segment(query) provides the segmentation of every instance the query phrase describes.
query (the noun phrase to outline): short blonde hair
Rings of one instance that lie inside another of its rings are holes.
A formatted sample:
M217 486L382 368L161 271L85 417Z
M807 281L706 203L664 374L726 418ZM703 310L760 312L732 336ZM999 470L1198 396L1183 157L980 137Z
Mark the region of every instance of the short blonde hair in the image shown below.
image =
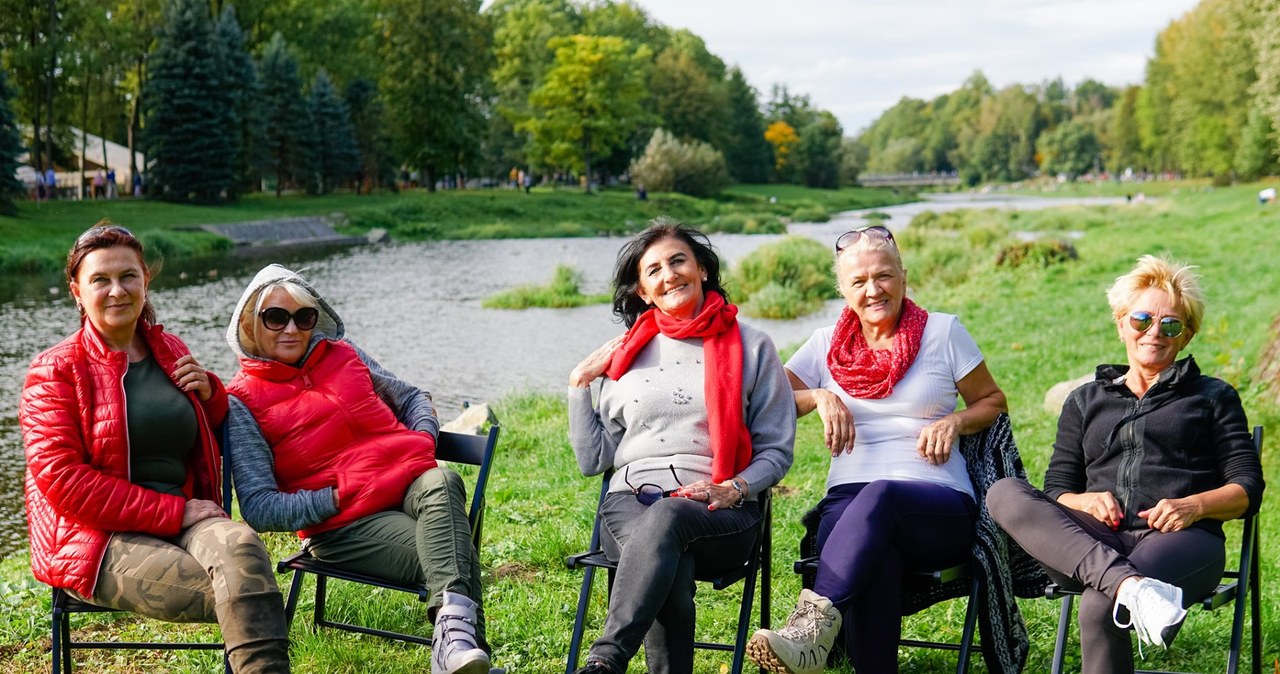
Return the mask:
M837 284L837 290L840 285L840 262L846 255L864 252L879 251L887 252L900 273L905 273L905 269L900 252L894 240L878 236L864 235L855 240L851 245L837 252L833 263L832 272Z
M295 302L304 307L317 308L318 304L315 298L302 286L287 279L280 279L268 283L258 288L245 304L240 316L238 324L238 334L241 346L246 354L254 356L262 356L256 339L257 315L261 310L266 298L273 289L279 288L285 290Z
M1165 256L1145 255L1137 259L1137 265L1129 272L1117 278L1106 294L1113 313L1113 319L1119 323L1129 311L1139 295L1144 291L1153 288L1165 291L1175 307L1182 314L1186 329L1184 340L1188 341L1200 330L1204 309L1204 298L1199 278L1192 270L1196 267L1171 260Z

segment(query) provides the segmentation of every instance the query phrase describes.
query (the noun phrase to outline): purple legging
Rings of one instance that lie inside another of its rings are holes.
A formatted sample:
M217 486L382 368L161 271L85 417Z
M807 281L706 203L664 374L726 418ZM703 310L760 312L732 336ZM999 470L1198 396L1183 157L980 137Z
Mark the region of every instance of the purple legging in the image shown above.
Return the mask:
M859 674L897 672L897 645L900 637L902 576L905 571L939 568L958 564L970 556L977 510L972 497L945 486L918 481L884 480L834 486L819 505L822 513L818 531L819 564L814 591L830 600L842 611L845 643L850 661Z

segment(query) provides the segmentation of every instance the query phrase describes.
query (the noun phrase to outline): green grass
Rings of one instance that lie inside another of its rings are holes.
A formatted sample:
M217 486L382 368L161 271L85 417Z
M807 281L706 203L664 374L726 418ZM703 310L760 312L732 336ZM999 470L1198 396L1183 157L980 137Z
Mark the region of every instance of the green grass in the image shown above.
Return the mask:
M732 296L748 316L775 319L787 319L810 313L819 308L824 300L838 297L831 267L831 254L827 247L811 238L802 236L788 236L776 242L762 245L747 255L730 271L728 281Z
M498 293L485 299L481 304L487 308L512 309L522 309L534 307L547 308L566 308L611 302L612 294L583 294L580 289L582 278L581 273L568 265L557 265L551 281L548 285L522 285Z
M1108 318L1104 289L1142 254L1164 252L1200 266L1208 299L1205 329L1188 347L1206 372L1228 379L1240 390L1251 424L1265 424L1273 439L1264 454L1264 472L1276 485L1280 460L1275 438L1280 426L1280 403L1254 375L1277 309L1280 210L1257 207L1255 185L1207 192L1184 192L1160 202L1106 209L1069 209L1066 214L979 214L922 240L901 241L917 301L927 309L958 314L982 348L993 375L1009 397L1016 437L1033 483L1042 479L1054 435L1057 413L1042 410L1043 393L1055 383L1091 372L1097 363L1122 361L1125 353ZM486 600L496 664L538 674L562 671L581 575L564 568L563 557L586 547L599 481L579 476L567 438L565 405L560 395L514 394L496 405L503 428L489 494L482 559L486 567ZM821 448L821 426L813 414L798 424L796 464L776 493L773 623L781 624L794 604L800 582L790 570L801 534L798 517L821 497L828 460ZM408 672L428 669L428 649L328 631L310 632L310 599L305 599L292 629L293 655L298 672ZM0 670L34 673L48 670L48 591L30 579L25 554L0 560ZM1086 235L1074 242L1080 258L1051 265L996 266L995 256L1007 240L995 238L957 259L960 271L940 282L921 266L935 245L947 247L943 234L981 243L988 238L967 233L971 229L1010 227L1032 231L1039 222L1054 237L1074 221ZM1208 614L1194 608L1171 651L1147 653L1143 668L1220 672L1224 668L1230 611ZM331 589L336 615L429 634L424 609L409 597L339 586ZM1280 656L1280 584L1276 583L1280 557L1280 512L1273 493L1261 514L1265 663ZM209 654L120 654L77 652L79 671L119 673L146 671L216 671L217 657ZM1019 601L1033 641L1026 672L1048 672L1059 604L1047 599ZM719 593L702 586L698 594L699 624L710 638L728 639L732 633L739 586ZM949 601L905 620L904 631L912 637L959 639L963 601ZM148 632L217 634L215 628L164 625L120 615L85 618L100 635ZM954 654L901 649L902 672L938 672L954 669ZM597 586L587 638L599 635L605 603L603 587ZM298 547L291 534L266 536L273 556L288 554ZM719 672L729 656L699 654L695 672ZM1078 666L1078 637L1073 636L1067 667ZM1229 550L1235 549L1239 526L1229 525ZM629 671L644 671L639 657ZM975 657L973 672L987 671Z
M588 196L575 189L535 189L530 195L512 190L482 190L427 192L422 190L361 196L347 193L322 196L286 195L253 194L226 206L186 205L130 199L86 201L20 202L16 217L0 217L0 237L6 244L0 251L0 274L50 273L63 268L67 248L78 234L104 217L128 227L171 259L218 254L229 247L228 242L212 234L187 230L194 225L249 221L313 215L345 214L346 219L340 231L355 234L382 227L399 240L569 237L632 233L645 227L651 218L664 214L711 232L779 233L785 230L780 218L789 217L799 208L818 216L851 209L908 201L908 193L858 188L819 190L793 186L743 186L735 186L715 199L698 199L675 193L652 193L646 201L638 201L630 190L604 190Z

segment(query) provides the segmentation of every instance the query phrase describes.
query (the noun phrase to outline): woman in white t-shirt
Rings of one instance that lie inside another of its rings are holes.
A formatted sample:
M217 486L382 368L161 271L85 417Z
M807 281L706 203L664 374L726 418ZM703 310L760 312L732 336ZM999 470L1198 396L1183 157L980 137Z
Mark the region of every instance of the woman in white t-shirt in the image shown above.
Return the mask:
M875 226L845 233L836 242L835 276L847 306L835 326L818 330L785 365L800 416L817 410L823 422L825 443L832 456L817 541L820 559L814 590L802 590L797 609L782 630L758 630L747 647L751 659L769 671L797 674L822 671L842 621L849 658L857 672L896 672L903 571L958 563L969 556L978 509L958 443L959 436L981 432L1008 408L1006 398L993 379L975 342L954 315L926 312L906 297L907 274L890 230ZM957 395L965 400L965 409L957 411Z

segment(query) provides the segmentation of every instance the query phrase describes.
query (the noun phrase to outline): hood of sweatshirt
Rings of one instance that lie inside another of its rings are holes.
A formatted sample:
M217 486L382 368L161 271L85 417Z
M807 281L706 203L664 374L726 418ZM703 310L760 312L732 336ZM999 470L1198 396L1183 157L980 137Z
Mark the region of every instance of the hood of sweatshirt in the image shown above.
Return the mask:
M342 340L345 334L344 324L338 314L304 277L280 264L271 264L259 271L247 287L238 301L229 323L226 334L227 343L240 360L271 361L269 359L247 353L240 339L239 332L240 317L251 302L255 305L252 310L256 312L261 289L268 285L278 282L293 283L302 288L315 299L319 314L318 320L306 352L298 366L305 362L320 341L327 339L332 340Z

